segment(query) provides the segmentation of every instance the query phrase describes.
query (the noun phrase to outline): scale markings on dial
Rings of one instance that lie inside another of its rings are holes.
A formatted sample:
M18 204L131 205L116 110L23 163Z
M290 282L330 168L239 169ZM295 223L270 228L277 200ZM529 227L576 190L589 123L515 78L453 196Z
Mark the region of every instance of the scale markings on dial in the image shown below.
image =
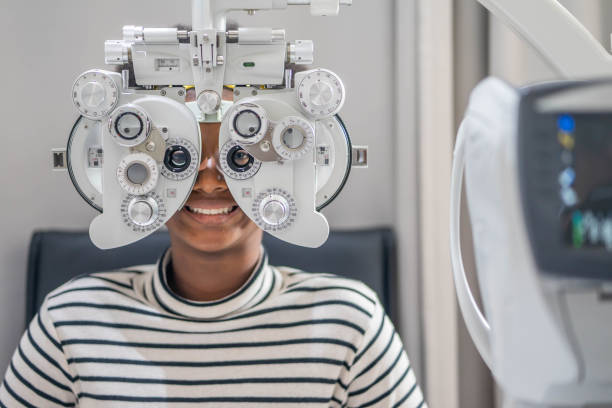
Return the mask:
M146 233L154 231L161 227L166 222L167 210L164 201L160 195L154 192L144 195L136 195L130 194L124 197L121 204L122 219L128 228L137 233ZM155 203L155 210L152 214L153 219L148 225L139 225L131 219L129 212L130 205L135 199L144 202Z
M258 194L252 205L252 209L253 219L259 227L268 232L275 232L284 230L291 226L295 221L297 217L297 208L296 203L292 196L284 189L276 188L269 188ZM264 213L266 204L271 204L277 208L284 208L284 213L279 219L279 224L274 224L265 219Z

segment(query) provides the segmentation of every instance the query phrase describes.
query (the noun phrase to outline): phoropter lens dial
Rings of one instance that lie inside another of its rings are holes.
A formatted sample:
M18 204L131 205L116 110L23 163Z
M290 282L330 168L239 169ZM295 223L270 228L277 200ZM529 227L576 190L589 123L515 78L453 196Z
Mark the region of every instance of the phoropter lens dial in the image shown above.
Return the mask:
M162 175L169 179L178 181L186 179L192 175L195 172L199 165L199 160L198 153L194 145L189 141L185 139L171 138L166 143L168 147L167 148L164 157L164 165L161 170Z
M153 224L158 219L158 205L156 201L150 197L135 197L129 202L127 212L130 221L135 225L143 227Z
M136 232L144 233L153 231L157 229L166 221L167 211L165 203L162 197L154 192L144 195L134 195L130 194L125 196L121 203L121 208L122 218L127 227Z
M297 209L295 201L291 195L284 190L276 188L269 188L257 196L252 205L253 218L257 225L265 231L277 231L285 229L292 225L296 218L297 214Z
M135 139L143 132L144 128L144 124L142 120L138 115L133 112L123 112L117 119L114 123L114 127L117 134L123 139L127 140L131 140Z
M230 115L228 123L231 139L243 145L252 145L260 142L264 137L268 129L269 122L265 111L261 106L250 103L243 103L234 107Z
M299 159L312 150L314 143L314 128L308 121L303 118L296 116L290 116L285 118L276 125L274 131L272 138L272 143L277 153L286 160L295 160Z
M322 69L317 69L307 72L296 87L298 101L304 112L310 117L317 120L333 116L339 112L343 105L345 100L345 88L340 78L334 73L328 70Z
M151 125L147 113L141 108L135 105L124 105L115 110L111 116L109 122L109 131L115 141L120 145L126 147L133 147L138 145L145 141L149 134Z
M117 169L117 179L121 187L128 193L136 195L143 195L149 193L156 187L159 177L159 170L156 161L150 155L143 153L134 153L128 155L121 160Z
M240 180L248 179L256 174L261 166L261 161L257 160L239 145L232 141L227 141L219 152L219 161L222 172L229 177L233 179Z
M117 85L109 75L99 70L90 70L79 76L73 85L72 92L73 102L80 114L90 119L101 119L115 108L119 98Z
M233 124L234 128L239 135L244 138L251 138L255 136L260 131L262 123L260 118L253 110L246 109L238 113L234 118L234 122Z

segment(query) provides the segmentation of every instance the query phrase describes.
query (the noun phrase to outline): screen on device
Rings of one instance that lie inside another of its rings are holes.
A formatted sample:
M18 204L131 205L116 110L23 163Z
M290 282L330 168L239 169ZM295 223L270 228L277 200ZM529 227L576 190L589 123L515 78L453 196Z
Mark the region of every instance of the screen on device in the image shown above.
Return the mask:
M565 114L557 116L558 140L562 148L560 172L558 177L560 198L562 205L561 219L564 242L569 246L576 249L604 250L612 252L612 115L598 113L569 115Z

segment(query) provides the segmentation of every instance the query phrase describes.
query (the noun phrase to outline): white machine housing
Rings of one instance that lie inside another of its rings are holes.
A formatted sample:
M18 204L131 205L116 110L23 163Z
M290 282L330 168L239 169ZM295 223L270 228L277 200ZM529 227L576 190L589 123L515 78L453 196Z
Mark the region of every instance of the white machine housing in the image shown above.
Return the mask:
M346 128L337 114L345 102L345 89L340 78L331 71L320 69L301 72L294 76L294 66L313 62L313 41L302 40L287 43L284 30L265 28L242 28L226 31L225 15L229 12L281 9L291 5L311 5L312 15L337 15L341 4L350 5L352 0L225 0L192 0L193 24L191 31L168 28L123 27L123 40L105 42L105 63L124 67L121 73L93 70L85 72L74 83L72 99L81 116L72 130L67 149L67 164L73 184L87 202L102 213L90 225L90 235L94 244L105 249L126 245L145 237L162 226L187 200L198 174L196 163L200 163L201 145L198 122L220 122L224 116L223 85L237 86L234 99L257 105L271 126L261 130L258 140L232 135L232 142L242 150L229 152L243 159L245 152L256 159L254 167L234 169L220 165L237 205L263 229L283 240L299 245L317 247L325 242L329 233L328 222L319 211L335 198L346 182L354 157L358 167L367 167L367 151L365 147L353 149ZM185 86L195 86L197 113L185 106ZM220 137L220 148L229 141L227 133L234 126L226 114ZM256 120L247 116L241 117L241 123ZM62 163L55 148L54 163ZM141 128L133 139L130 134Z
M532 244L521 190L525 188L520 172L518 141L519 105L523 94L500 80L489 78L475 88L457 138L453 167L451 201L451 256L458 301L468 329L477 348L513 407L608 406L612 403L612 357L609 346L612 335L612 306L609 301L610 281L602 276L593 279L593 271L579 268L564 276L540 268ZM555 0L478 0L487 8L529 42L563 78L587 80L610 77L612 73L612 57L578 20ZM472 221L478 278L486 316L481 312L469 287L461 257L460 234L460 203L464 168L468 205ZM551 98L567 108L608 109L612 99L609 80L603 87L601 83L585 86L580 96L568 92L565 98Z
M453 173L452 230L453 268L461 307L477 347L503 389L518 400L541 404L572 404L612 402L612 357L607 340L612 338L612 303L605 300L607 282L580 279L581 271L576 271L576 277L566 279L548 275L536 265L527 229L521 198L519 177L517 124L520 95L518 91L500 80L491 78L484 81L474 90L458 136ZM487 320L483 317L473 299L465 278L458 248L458 224L461 175L464 162L467 199L473 228L477 269ZM608 83L606 95L612 101L612 87ZM581 103L586 108L592 105Z

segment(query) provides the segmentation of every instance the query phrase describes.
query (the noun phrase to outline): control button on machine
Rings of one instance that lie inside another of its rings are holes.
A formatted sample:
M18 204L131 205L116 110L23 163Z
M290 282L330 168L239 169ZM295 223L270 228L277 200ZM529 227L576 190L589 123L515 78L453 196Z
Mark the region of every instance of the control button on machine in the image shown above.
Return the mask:
M202 113L210 115L217 113L221 105L221 97L216 91L212 90L204 90L198 95L196 102Z
M262 163L251 155L239 145L235 142L230 140L225 143L221 149L219 155L219 164L224 175L236 180L243 180L253 177L259 170Z
M343 106L345 98L345 88L340 78L334 73L328 70L322 69L316 69L307 73L296 88L298 102L306 114L313 119L323 119L337 114Z
M154 208L152 204L146 200L134 198L130 203L128 207L128 214L131 221L135 224L140 226L144 226L149 225L155 221L154 214Z
M280 225L287 220L288 216L288 203L283 197L279 196L271 198L267 201L261 204L261 214L262 218L267 224L271 225L276 226Z
M159 176L159 170L156 161L150 155L143 153L133 153L124 157L119 164L117 170L117 179L121 187L128 193L138 195L143 195L149 193L156 187Z
M232 140L242 145L252 145L258 143L264 138L269 126L269 122L265 111L261 106L250 103L245 103L235 106L232 110L228 121L230 134Z
M157 193L153 192L145 195L135 195L129 194L122 199L121 210L123 220L127 227L131 229L135 232L148 232L153 231L160 227L165 221L167 215L164 200Z
M146 112L141 108L135 105L125 105L118 108L111 116L109 122L109 131L114 140L120 145L126 147L133 147L139 145L147 139L151 127L151 123Z
M189 140L174 138L167 141L167 148L164 157L164 165L161 170L162 175L169 179L178 181L183 180L189 177L195 172L198 167L199 163L198 153L195 147Z
M293 198L285 191L281 189L273 188L259 194L253 204L254 219L259 226L266 231L275 231L284 229L290 226L295 220L297 213L295 202Z
M272 138L272 142L275 150L282 157L287 160L297 160L312 150L314 143L314 129L308 121L298 116L290 116L285 118L276 125Z
M110 76L99 70L90 70L79 76L73 85L72 92L73 102L80 114L90 119L100 119L113 110L117 104L119 98L117 85Z

